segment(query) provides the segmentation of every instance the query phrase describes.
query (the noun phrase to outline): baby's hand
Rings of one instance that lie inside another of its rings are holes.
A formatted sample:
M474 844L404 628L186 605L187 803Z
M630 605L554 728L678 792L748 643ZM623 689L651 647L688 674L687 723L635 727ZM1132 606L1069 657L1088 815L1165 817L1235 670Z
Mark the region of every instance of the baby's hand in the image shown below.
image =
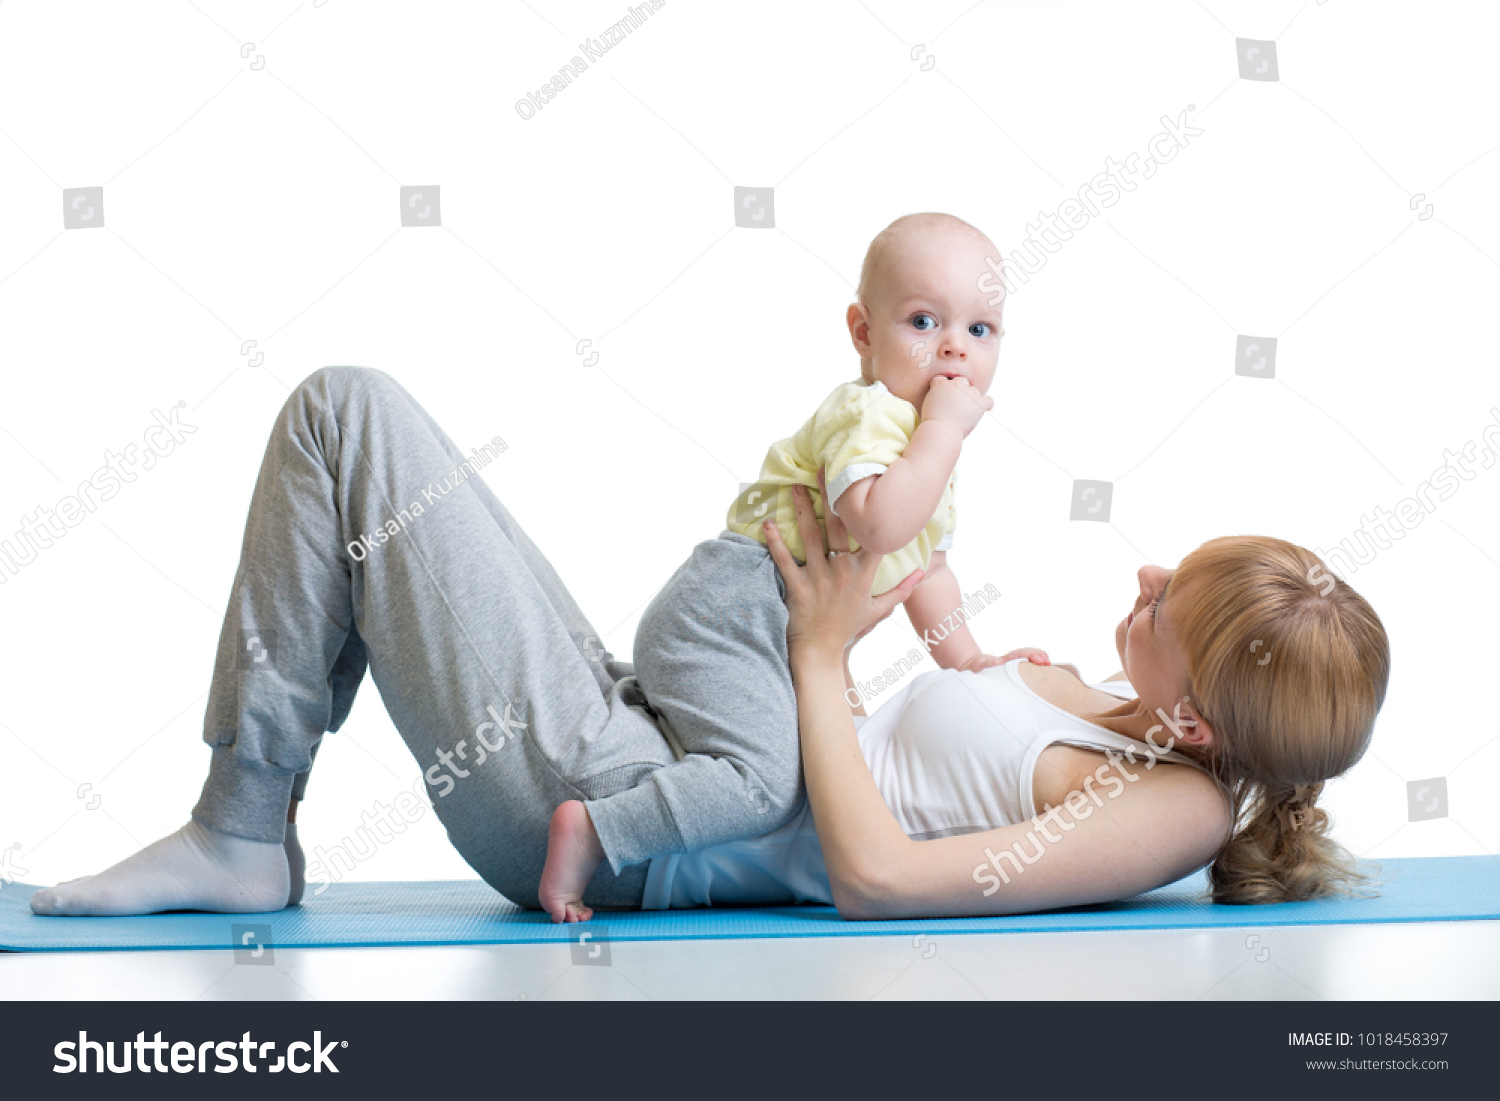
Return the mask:
M982 393L963 378L951 379L945 376L934 376L921 408L921 417L925 420L935 419L945 421L957 427L965 438L974 429L983 413L993 408L993 399Z
M976 672L982 669L1001 665L1018 658L1025 658L1035 664L1050 665L1050 660L1045 651L1034 648L1022 648L998 657L980 653L956 667L958 670Z
M1045 651L1035 648L1019 648L999 657L995 657L981 653L958 666L959 670L976 672L985 668L1002 665L1018 658L1024 658L1036 665L1053 665ZM1070 663L1064 663L1055 667L1067 671L1081 680L1081 674L1076 667Z

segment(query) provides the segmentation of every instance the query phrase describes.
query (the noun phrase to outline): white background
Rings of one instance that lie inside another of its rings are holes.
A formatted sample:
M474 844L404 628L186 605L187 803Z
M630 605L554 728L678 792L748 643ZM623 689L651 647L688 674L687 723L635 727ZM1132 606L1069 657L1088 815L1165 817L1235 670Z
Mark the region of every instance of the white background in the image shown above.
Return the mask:
M1172 566L1207 537L1266 533L1325 551L1406 495L1500 416L1493 317L1500 276L1500 77L1492 59L1500 15L1484 4L1279 3L667 3L528 121L513 108L624 14L624 3L2 3L0 14L0 540L67 493L177 401L196 434L15 575L0 574L0 845L33 884L94 872L186 822L209 761L200 730L217 635L265 435L292 385L322 365L374 365L398 377L465 449L501 435L511 448L482 474L550 557L612 650L627 657L639 611L697 541L716 535L739 482L753 480L768 443L793 431L832 387L858 373L843 319L869 238L903 212L945 210L975 223L1008 252L1033 221L1186 111L1204 134L1079 232L1008 300L994 409L965 444L955 565L966 593L994 584L1004 596L972 622L987 652L1037 644L1096 680L1118 669L1112 629L1133 603L1143 562ZM1403 539L1346 577L1380 613L1392 640L1394 671L1371 753L1325 794L1341 840L1363 857L1495 853L1500 836L1494 630L1500 586L1500 471L1482 469ZM412 786L418 773L367 678L345 729L326 738L299 820L308 849L355 832L362 808ZM470 878L430 814L349 878ZM914 644L900 612L857 651L855 675L869 678ZM1279 338L1275 380L1235 377L1236 334ZM63 188L104 187L103 230L62 230ZM1110 523L1069 521L1073 479L1114 483ZM774 189L774 230L734 228L733 186ZM1408 823L1406 781L1447 777L1449 816ZM1276 41L1279 82L1239 79L1235 37ZM400 228L400 186L441 189L441 226Z

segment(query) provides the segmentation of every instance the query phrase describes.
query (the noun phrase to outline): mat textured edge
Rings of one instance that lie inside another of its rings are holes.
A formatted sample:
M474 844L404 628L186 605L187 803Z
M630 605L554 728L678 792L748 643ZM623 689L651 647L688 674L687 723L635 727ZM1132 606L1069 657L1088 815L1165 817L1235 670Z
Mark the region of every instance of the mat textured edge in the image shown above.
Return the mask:
M280 948L417 946L571 942L587 931L595 942L839 936L1097 931L1139 929L1247 927L1500 919L1500 856L1390 858L1377 864L1379 897L1246 906L1215 905L1205 900L1206 873L1202 871L1151 892L1113 903L996 917L854 922L842 920L831 906L801 906L653 911L597 911L592 923L555 925L544 912L519 909L480 880L339 883L287 910L257 914L166 913L131 917L40 917L29 912L33 884L0 883L0 950L17 951L224 949L241 944L245 926L257 926L251 942Z

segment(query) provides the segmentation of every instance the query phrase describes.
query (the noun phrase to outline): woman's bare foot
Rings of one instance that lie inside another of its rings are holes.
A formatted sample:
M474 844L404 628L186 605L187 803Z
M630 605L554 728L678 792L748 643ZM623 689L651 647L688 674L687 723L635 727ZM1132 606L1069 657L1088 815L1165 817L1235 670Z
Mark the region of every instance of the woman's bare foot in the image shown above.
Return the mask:
M582 903L582 894L606 855L582 801L572 800L561 804L552 817L549 829L548 853L539 888L540 902L555 922L589 921L594 911Z
M294 891L286 842L260 842L223 833L190 819L185 826L100 873L65 882L36 892L31 901L32 913L48 916L119 916L175 910L200 910L225 913L252 913L282 910Z

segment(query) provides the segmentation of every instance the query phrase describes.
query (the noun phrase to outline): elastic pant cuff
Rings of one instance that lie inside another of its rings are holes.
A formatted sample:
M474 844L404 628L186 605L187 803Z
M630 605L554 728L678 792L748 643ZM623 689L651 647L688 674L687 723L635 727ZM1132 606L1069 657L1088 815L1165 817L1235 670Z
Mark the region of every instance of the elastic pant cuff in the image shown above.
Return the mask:
M617 876L627 867L669 853L686 851L687 847L666 805L664 794L649 778L645 783L598 800L585 801L585 805L612 870Z
M225 833L263 842L283 842L290 799L298 773L278 768L265 761L253 761L236 755L234 746L213 746L209 773L192 816L203 824Z

